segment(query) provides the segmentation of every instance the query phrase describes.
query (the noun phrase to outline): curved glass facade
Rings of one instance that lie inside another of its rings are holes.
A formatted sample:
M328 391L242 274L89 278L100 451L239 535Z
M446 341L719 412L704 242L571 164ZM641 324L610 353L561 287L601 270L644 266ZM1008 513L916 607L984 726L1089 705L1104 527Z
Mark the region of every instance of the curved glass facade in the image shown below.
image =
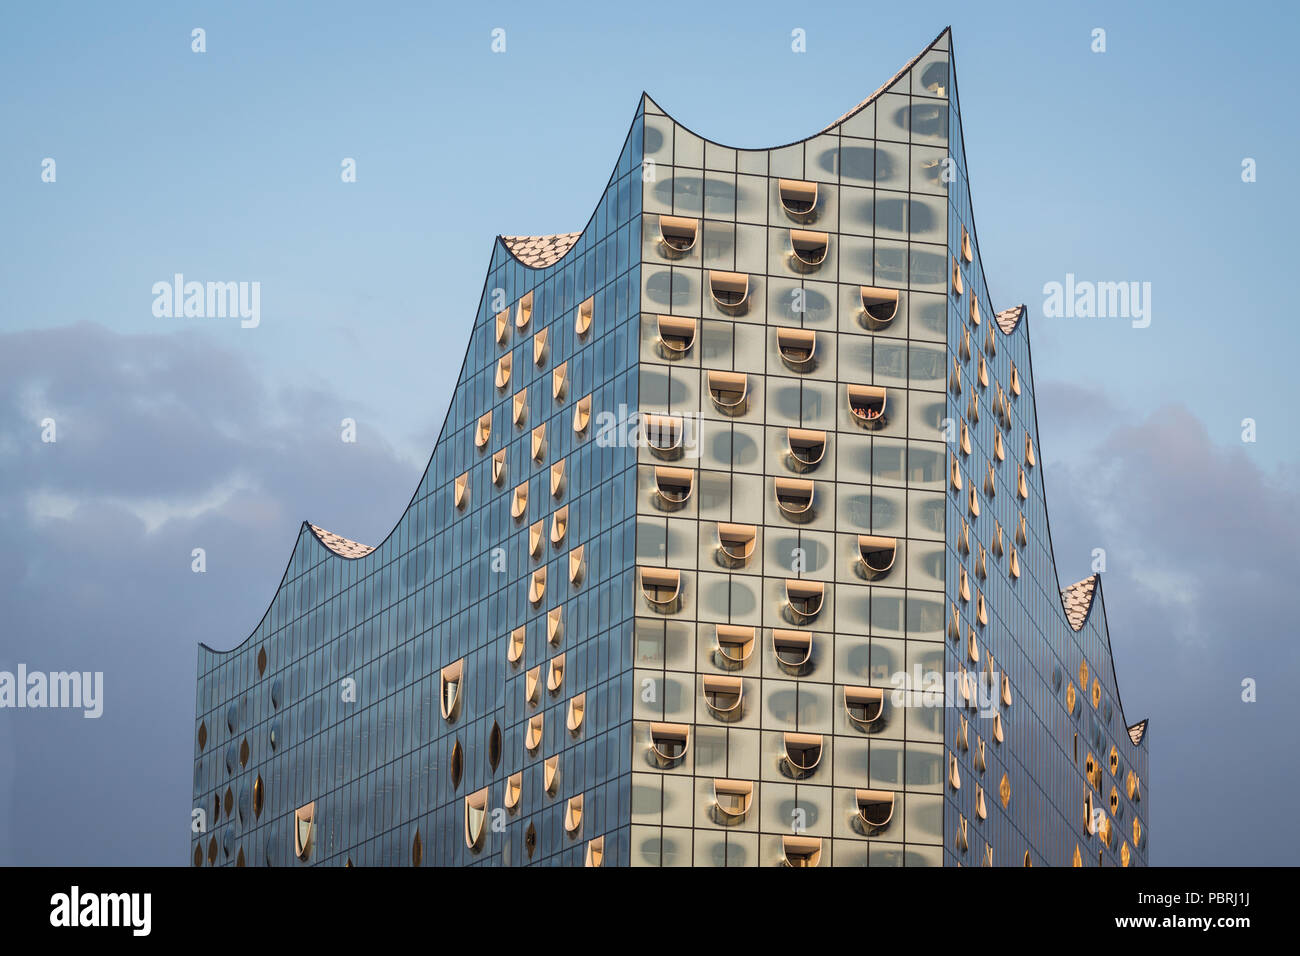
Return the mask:
M644 97L602 201L582 233L498 240L449 414L415 498L388 539L372 549L305 523L273 605L250 639L228 653L200 647L193 799L208 823L190 847L195 865L1044 865L1145 862L1146 741L1125 723L1114 678L1097 578L1058 590L1037 449L1027 322L988 307L968 189L947 31L883 88L819 135L769 151L728 149L697 136Z

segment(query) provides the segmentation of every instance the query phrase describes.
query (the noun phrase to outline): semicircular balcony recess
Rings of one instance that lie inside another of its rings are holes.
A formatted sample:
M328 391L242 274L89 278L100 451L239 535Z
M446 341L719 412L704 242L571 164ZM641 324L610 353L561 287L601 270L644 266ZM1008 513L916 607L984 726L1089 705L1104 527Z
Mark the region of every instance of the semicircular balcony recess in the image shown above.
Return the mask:
M774 480L776 501L783 516L792 522L803 523L810 521L815 517L815 482L807 479L777 478Z
M440 694L441 710L443 718L448 721L454 720L458 713L461 699L461 691L464 662L462 658L442 668L440 675Z
M868 286L860 286L860 295L864 326L873 331L877 331L889 326L896 317L899 305L899 290Z
M815 272L826 260L829 246L829 237L827 233L806 230L792 229L790 233L791 251L796 272Z
M641 587L642 593L651 610L663 614L673 613L680 609L681 599L681 574L677 569L642 567L640 571Z
M827 444L827 436L825 431L797 428L787 428L787 463L797 472L809 472L815 470L824 458Z
M803 673L811 662L813 651L813 637L811 633L784 629L772 629L773 652L777 662L781 669L793 674Z
M808 623L815 619L822 609L824 600L825 586L823 582L794 579L787 579L785 583L787 598L787 605L795 622L802 624Z
M859 562L858 566L860 574L868 580L877 580L887 576L895 563L897 551L897 539L893 537L870 535L859 535L857 539Z
M689 749L690 725L659 722L655 722L650 724L650 749L655 762L661 767L666 769L679 763L684 759Z
M872 729L882 716L884 711L884 689L864 686L845 686L844 691L845 708L849 719L854 725L862 729Z
M724 669L736 669L744 666L751 657L755 644L755 629L750 626L723 624L716 624L715 628L716 646L715 659Z
M846 387L850 412L857 423L867 428L878 429L886 424L887 391L884 386L861 385L850 385Z
M694 344L697 332L697 319L657 315L657 326L659 354L669 360L683 359L689 352Z
M676 460L683 454L684 425L683 419L677 416L650 414L641 415L642 435L646 445L655 456L665 460Z
M732 314L738 314L746 311L749 291L749 274L743 273L710 270L709 275L710 294L713 301L722 311Z
M782 837L782 848L783 854L782 865L794 868L813 868L819 865L822 852L822 838L786 835Z
M693 493L695 477L694 469L663 466L655 466L655 487L659 507L666 511L674 511L685 507Z
M752 805L754 786L753 781L715 778L713 782L714 803L718 812L714 817L715 821L725 825L732 825L743 821L748 813Z
M798 222L805 223L815 218L819 195L818 183L813 182L785 179L778 179L778 190L780 203L787 216Z
M698 238L699 224L697 219L666 215L659 215L659 223L660 241L664 251L670 258L677 258L686 255L695 247Z
M817 341L815 332L811 329L791 328L777 328L778 350L784 364L792 370L799 372L807 372L815 368L816 348Z
M742 415L747 409L748 385L748 377L746 373L729 372L716 370L711 370L707 372L708 388L711 398L717 408L723 413L730 416Z
M822 735L792 732L785 732L783 736L784 762L787 772L796 779L806 778L814 773L822 758L824 744Z
M895 793L891 791L868 789L858 789L854 792L858 819L867 833L877 833L887 828L892 819L895 805Z
M755 550L757 538L757 526L726 523L718 523L718 537L719 541L718 554L719 563L730 568L741 568L747 564Z
M467 796L464 801L464 834L466 845L471 851L478 851L481 847L486 828L487 806L489 791L487 787Z
M716 675L704 675L702 679L703 696L707 705L714 716L723 721L739 720L743 715L743 680L739 677Z
M531 291L520 298L516 308L515 324L518 329L524 329L528 324L533 313L534 293Z

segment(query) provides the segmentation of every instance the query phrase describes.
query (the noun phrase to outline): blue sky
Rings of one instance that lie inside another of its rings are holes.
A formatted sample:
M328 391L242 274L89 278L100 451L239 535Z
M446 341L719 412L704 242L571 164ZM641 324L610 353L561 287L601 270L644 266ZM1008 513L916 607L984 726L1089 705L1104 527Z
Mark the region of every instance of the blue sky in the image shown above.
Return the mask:
M1290 643L1300 424L1286 409L1297 338L1283 231L1296 219L1288 165L1300 146L1289 98L1294 8L1260 3L1238 16L1211 4L825 4L809 10L775 3L615 5L274 4L25 5L0 12L0 211L0 534L0 605L7 614L0 664L106 670L106 716L94 722L63 714L0 714L0 862L183 862L196 642L233 647L261 618L304 517L361 541L381 541L406 504L443 417L495 235L578 231L585 223L614 163L643 89L686 126L731 146L768 146L804 137L844 113L951 23L981 254L998 308L1029 303L1049 499L1062 581L1085 576L1092 547L1108 547L1107 599L1125 708L1152 717L1153 859L1159 863L1279 862L1284 786L1297 782L1294 761L1262 767L1238 735L1292 754L1280 701L1300 667ZM151 285L180 271L190 278L261 282L263 319L256 330L229 320L155 318ZM1070 273L1087 280L1151 282L1152 323L1043 317L1043 286ZM1188 773L1260 781L1238 819L1206 834L1200 798L1177 791ZM115 837L68 831L61 823L89 799L116 815ZM1262 680L1259 704L1239 703L1241 676ZM358 420L358 446L337 442L339 420ZM208 548L210 573L190 575L189 551ZM59 444L40 445L38 421L58 420ZM1258 421L1258 442L1240 442L1244 417ZM357 183L340 182L343 158L357 160ZM205 29L207 53L191 53L192 28ZM807 53L791 52L792 29L807 31ZM1258 181L1241 182L1243 158L1256 159ZM57 161L57 182L41 182L43 158ZM181 808L171 832L158 821L166 806ZM1106 29L1106 53L1089 49L1095 27ZM491 30L506 30L506 52L491 52Z

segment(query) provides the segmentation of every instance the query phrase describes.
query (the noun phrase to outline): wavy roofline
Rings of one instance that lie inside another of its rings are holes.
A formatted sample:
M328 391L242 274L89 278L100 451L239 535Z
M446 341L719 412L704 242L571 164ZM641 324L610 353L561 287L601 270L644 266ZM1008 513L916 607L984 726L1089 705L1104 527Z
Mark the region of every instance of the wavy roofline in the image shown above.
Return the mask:
M739 146L723 143L705 136L676 118L646 92L642 94L644 100L650 103L675 124L710 145L739 152L766 152L806 143L840 126L872 104L910 70L946 36L951 35L951 26L946 26L930 43L914 56L886 82L866 98L831 123L804 137L782 144L753 147Z
M1124 710L1106 612L1100 573L1094 573L1095 586L1080 628L1074 628L1066 609L1051 529L1051 509L1048 498L1044 450L1041 443L1032 353L1032 342L1027 306L1023 303L1016 307L996 312L995 317L1005 316L1018 307L1020 314L1004 326L1001 320L993 322L1007 337L1024 327L1027 371L1031 385L1029 390L1034 440L1039 450L1039 460L1036 466L1043 491L1045 533L1059 600L1058 607L1066 626L1077 634L1086 624L1095 609L1100 613L1100 627L1110 661L1112 681L1122 722L1127 729L1143 725L1143 732L1133 746L1140 746L1145 739L1145 729L1149 717L1130 724ZM962 121L954 44L949 42L950 79L953 95L948 102L957 104L956 111L960 134L961 167L966 171L965 182L970 219L971 240L977 252L980 248L976 219L976 209L973 201L970 170L965 149L966 138ZM992 289L983 266L982 253L976 257L984 287L992 299ZM952 139L950 130L949 149L951 153Z
M443 420L411 497L383 539L364 554L348 555L334 550L315 530L318 526L307 520L302 521L281 577L262 615L244 638L230 648L222 650L200 641L198 647L217 657L235 653L248 645L268 618L288 579L289 573L304 537L304 529L311 532L309 536L324 550L329 559L348 561L364 560L385 546L410 512L425 484L454 406L455 391L455 385L448 399ZM640 101L619 149L610 175L607 179L585 225L575 240L562 256L549 266L533 267L517 257L499 233L494 239L480 293L479 309L485 299L497 257L498 246L512 259L531 271L542 271L560 266L582 242L591 226L607 191L618 175L618 163L630 140L638 119L643 115L644 101ZM462 381L479 322L477 308L456 378L456 385ZM351 541L335 534L343 541Z

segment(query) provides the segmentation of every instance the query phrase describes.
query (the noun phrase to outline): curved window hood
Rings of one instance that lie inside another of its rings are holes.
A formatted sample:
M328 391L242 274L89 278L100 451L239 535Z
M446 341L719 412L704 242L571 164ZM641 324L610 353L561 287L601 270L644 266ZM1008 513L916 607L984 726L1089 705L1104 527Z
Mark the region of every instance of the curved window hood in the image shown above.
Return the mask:
M822 850L822 840L818 838L786 835L782 837L783 859L783 866L801 868L810 868L819 866Z
M861 285L859 294L863 313L863 325L876 332L889 326L897 315L900 294L898 290Z
M755 628L747 626L717 624L715 628L716 646L716 655L721 666L730 669L742 667L751 657L755 643Z
M663 768L674 766L684 759L689 750L690 730L689 725L657 722L650 725L650 749L656 763Z
M680 571L675 569L643 567L640 570L641 588L644 597L651 609L659 613L668 614L680 610L681 586Z
M674 460L680 457L683 451L684 424L681 417L655 414L641 415L642 435L646 445L655 456L667 460Z
M711 297L716 306L725 313L738 314L746 311L749 292L749 277L747 273L716 271L710 270L709 275L709 284Z
M858 554L862 576L870 580L877 580L887 576L895 563L897 551L897 539L892 537L869 535L859 535L857 540L858 544Z
M718 552L719 562L728 568L743 568L749 561L756 547L757 537L757 527L750 525L719 523L717 527L719 543Z
M797 428L787 428L788 462L796 472L809 472L815 470L824 458L827 444L827 436L825 431Z
M744 414L747 409L748 385L748 376L744 373L739 373L711 370L707 374L709 394L716 407L725 414L732 416Z
M781 205L786 214L792 219L799 222L810 222L815 216L819 195L819 187L816 182L812 182L784 179L778 179L778 192Z
M813 652L813 635L808 632L773 628L772 635L774 655L779 666L784 670L794 673L801 673L811 661Z
M655 487L659 507L666 511L676 511L686 506L693 492L695 479L695 473L693 469L662 466L655 466Z
M868 789L857 789L855 793L855 803L857 807L858 818L869 833L879 832L889 826L893 816L896 794L891 791Z
M671 258L679 258L684 256L694 248L698 238L699 222L695 219L666 215L660 215L658 221L661 245L665 254Z
M777 331L778 350L784 364L793 371L804 372L812 370L815 366L817 340L815 331L808 329L780 327Z
M845 686L844 691L845 708L849 719L853 724L862 729L869 729L883 716L884 704L884 689L864 686Z
M657 329L660 355L670 360L684 358L690 351L695 341L697 333L697 320L693 318L684 318L662 315L657 315Z
M819 734L787 732L783 735L784 753L784 762L790 775L798 779L810 776L814 773L823 756L823 737Z
M878 429L886 425L887 390L882 386L858 385L846 385L849 408L855 422L860 425L872 429Z

